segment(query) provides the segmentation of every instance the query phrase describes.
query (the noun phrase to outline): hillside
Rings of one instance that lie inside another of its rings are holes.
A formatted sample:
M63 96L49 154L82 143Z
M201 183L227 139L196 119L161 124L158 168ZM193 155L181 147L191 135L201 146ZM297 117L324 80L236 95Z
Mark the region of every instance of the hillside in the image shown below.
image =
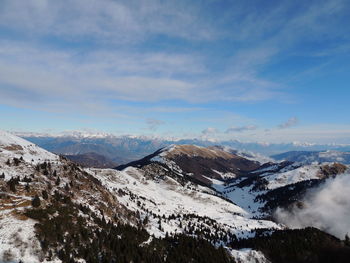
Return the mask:
M105 168L112 168L118 165L117 164L117 163L106 157L102 155L97 154L93 152L89 152L91 153L78 154L74 155L64 155L65 157L74 162L84 167Z
M222 147L202 147L190 145L174 145L159 150L154 153L139 160L117 167L118 171L131 167L142 169L151 165L174 171L174 172L192 183L198 184L209 187L224 198L230 200L250 213L255 217L263 217L270 216L275 208L280 205L284 206L288 206L303 199L308 190L322 184L326 179L343 173L347 170L346 166L337 163L329 164L319 164L305 165L291 162L269 163L261 164L256 161L250 160L232 153L231 149L224 150Z
M212 146L210 147L204 147L192 145L174 145L162 149L138 161L132 162L128 164L117 167L119 170L129 166L140 167L151 162L158 162L170 166L175 166L192 179L205 185L211 185L210 177L212 178L223 181L227 179L234 178L247 175L250 171L254 170L261 166L259 162L250 160L235 154L223 150L219 147Z

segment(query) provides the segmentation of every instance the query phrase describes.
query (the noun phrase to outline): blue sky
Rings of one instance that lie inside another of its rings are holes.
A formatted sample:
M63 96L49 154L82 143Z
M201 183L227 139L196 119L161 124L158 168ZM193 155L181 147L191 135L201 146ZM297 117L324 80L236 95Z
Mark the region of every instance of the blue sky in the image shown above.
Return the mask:
M246 141L287 142L291 141L333 143L350 143L350 112L348 108L350 96L350 2L346 0L310 1L157 1L67 0L63 1L29 0L0 0L0 129L16 131L59 132L70 130L90 130L119 134L154 135L166 137L197 137L215 139L237 139Z

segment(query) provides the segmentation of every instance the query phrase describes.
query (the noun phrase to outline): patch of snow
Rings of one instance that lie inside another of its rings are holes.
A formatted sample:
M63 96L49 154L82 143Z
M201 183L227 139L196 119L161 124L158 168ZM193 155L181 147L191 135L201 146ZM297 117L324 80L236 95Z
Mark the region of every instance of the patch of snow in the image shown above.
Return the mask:
M279 168L279 165L277 164L271 164L271 165L264 168L258 169L252 172L253 173L261 173L266 172L273 171Z
M172 144L163 148L161 154L160 152L159 156L164 157L168 154L166 153L169 153L175 150L176 149L176 145L174 144Z
M19 262L20 259L24 262L43 262L44 258L41 254L41 247L35 235L34 226L36 222L32 219L20 220L16 218L8 213L1 212L0 215L0 262L6 262L4 261L15 262ZM61 262L60 260L52 261L53 262Z
M245 249L236 250L232 249L228 249L228 250L237 263L268 263L271 261L268 261L262 252L254 250L249 248L245 248Z
M166 159L165 161L164 158L158 155L152 158L151 159L150 161L158 162L162 163L166 163Z
M242 187L234 186L222 188L215 184L214 188L220 191L223 195L225 197L233 202L247 211L249 211L251 217L259 217L263 215L258 211L264 206L264 203L256 202L255 199L257 195L263 193L260 191L261 192L254 191L252 190L253 186Z
M319 176L320 166L315 164L311 164L313 165L305 165L295 169L286 171L286 169L281 170L281 172L274 174L264 174L264 178L268 180L269 184L268 182L267 188L271 190L274 189L299 182L312 179L317 179L321 178Z
M229 172L226 173L218 171L214 169L212 169L212 171L218 174L224 179L229 179L236 178L237 176L236 174Z

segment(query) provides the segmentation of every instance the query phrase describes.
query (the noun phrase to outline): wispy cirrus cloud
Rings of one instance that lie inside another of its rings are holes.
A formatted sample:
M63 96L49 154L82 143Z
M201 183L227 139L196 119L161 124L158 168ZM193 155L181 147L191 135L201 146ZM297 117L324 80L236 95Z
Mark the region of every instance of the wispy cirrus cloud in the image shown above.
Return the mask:
M268 100L285 96L281 85L258 75L260 68L266 65L286 47L279 42L290 38L290 32L295 32L292 43L299 40L311 28L324 29L328 24L316 22L325 16L330 16L327 10L333 14L341 11L344 1L334 1L311 4L309 9L290 14L291 4L283 2L265 12L250 11L239 24L237 34L227 31L227 27L219 30L220 23L229 24L246 12L247 7L243 2L238 4L233 11L228 8L233 18L224 17L219 20L219 24L209 23L209 19L203 19L202 15L207 12L206 5L199 5L182 2L161 2L153 0L146 3L135 1L124 2L120 1L95 0L59 2L29 0L27 1L4 1L0 14L0 24L4 27L23 34L38 37L54 36L58 39L80 43L86 39L98 40L101 46L109 47L95 50L89 48L77 49L56 49L45 50L45 44L36 42L16 43L17 42L2 43L2 83L11 87L31 93L64 95L75 91L85 94L83 105L88 103L88 97L97 96L90 90L97 90L102 104L107 96L117 99L139 101L156 101L170 99L177 99L194 102L204 102L217 100L246 102ZM224 61L226 65L222 74L213 73L210 63L211 57L204 58L199 52L175 53L150 50L144 52L131 46L139 45L151 37L158 35L165 35L190 41L217 41L223 38L228 38L243 42L257 39L260 44L238 49ZM110 44L116 42L121 49L112 49ZM24 77L21 83L15 76L21 73ZM31 79L25 75L36 76Z
M215 136L243 136L245 131L260 130L256 127L244 123L259 123L259 127L264 125L261 120L256 120L258 108L247 110L250 105L261 105L270 101L277 104L296 101L305 94L302 88L294 89L295 81L315 75L315 66L328 65L331 56L346 57L350 31L346 21L350 10L346 0L315 1L301 2L281 1L268 3L240 1L233 3L218 0L202 2L168 1L69 0L65 1L33 0L2 0L0 11L0 104L45 112L78 113L87 116L106 116L137 120L141 127L146 119L165 120L165 126L172 122L167 120L176 119L178 126L191 117L192 122L187 124L192 133L194 123L198 123L194 132L201 134L203 127L220 128ZM223 116L214 114L216 109L241 116L249 121L235 122L238 126L227 129L217 121ZM277 129L269 128L286 134L297 121L292 118ZM321 62L300 61L301 57L323 58ZM205 130L206 135L215 130ZM319 72L327 70L320 67ZM340 69L347 70L346 65Z
M278 125L278 128L281 129L286 129L297 125L299 121L297 117L292 117L290 118L285 122Z
M158 130L157 129L160 125L164 125L165 123L164 121L156 119L151 118L146 120L146 124L149 126L147 127L152 131Z
M238 133L248 131L252 131L257 129L258 127L254 125L247 125L245 126L233 126L227 129L226 129L225 133L227 134L234 133Z
M112 99L131 101L138 101L155 102L174 99L198 103L218 100L241 101L251 101L268 99L277 94L268 92L269 87L268 83L258 82L244 77L222 80L220 75L215 80L215 74L208 80L206 76L208 71L198 57L190 54L174 54L156 53L144 54L126 51L119 54L95 51L91 51L81 56L76 51L64 50L51 50L34 46L24 45L17 42L1 41L0 46L0 82L3 87L12 87L3 90L1 101L16 106L16 102L13 90L17 90L28 95L17 101L21 106L31 105L33 101L38 100L49 102L53 100L61 100L63 104L71 104L75 107L81 106L80 111L85 112L84 105L97 104L106 107L106 101ZM251 81L262 88L255 87L251 88L245 85ZM36 106L44 109L48 106L43 103ZM222 89L216 89L219 85Z
M121 43L131 43L138 41L147 37L151 34L161 34L188 39L194 39L202 40L211 39L218 33L205 19L200 16L200 6L196 5L189 5L184 1L176 1L178 2L151 0L146 2L140 1L81 0L53 1L42 0L44 1L35 0L21 1L3 0L0 12L0 24L21 32L26 34L43 35L51 35L68 39L78 39L86 37L105 41Z
M209 127L207 128L203 130L202 130L201 134L205 136L214 135L220 132L219 131L219 130L213 127Z

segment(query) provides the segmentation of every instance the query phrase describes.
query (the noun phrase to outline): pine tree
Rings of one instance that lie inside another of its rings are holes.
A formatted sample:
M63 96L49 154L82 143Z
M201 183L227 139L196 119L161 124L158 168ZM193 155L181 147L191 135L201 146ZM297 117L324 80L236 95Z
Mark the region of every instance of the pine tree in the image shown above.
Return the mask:
M347 233L345 236L345 242L344 240L345 244L345 245L350 246L350 239Z
M143 221L143 225L147 225L149 221L148 215L147 214Z
M10 189L12 192L16 192L16 181L13 179L10 180L6 183L8 184Z
M42 204L41 203L40 199L38 195L34 195L36 196L32 199L32 206L34 207L38 207Z
M15 158L13 159L15 166L18 166L20 162L21 161L17 158Z
M42 194L43 199L47 200L48 198L48 194L46 190L44 190L43 189Z

